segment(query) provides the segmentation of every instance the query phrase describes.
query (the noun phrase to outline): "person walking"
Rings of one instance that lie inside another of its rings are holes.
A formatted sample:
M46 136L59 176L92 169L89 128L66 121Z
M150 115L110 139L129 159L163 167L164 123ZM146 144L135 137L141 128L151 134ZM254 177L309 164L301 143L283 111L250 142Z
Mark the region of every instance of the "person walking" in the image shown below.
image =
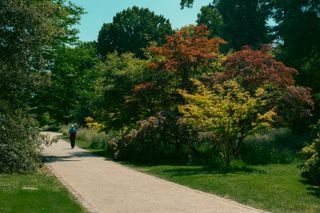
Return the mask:
M73 125L71 125L71 129L70 127L69 132L70 140L71 144L71 148L73 149L75 145L75 143L77 131L76 127Z

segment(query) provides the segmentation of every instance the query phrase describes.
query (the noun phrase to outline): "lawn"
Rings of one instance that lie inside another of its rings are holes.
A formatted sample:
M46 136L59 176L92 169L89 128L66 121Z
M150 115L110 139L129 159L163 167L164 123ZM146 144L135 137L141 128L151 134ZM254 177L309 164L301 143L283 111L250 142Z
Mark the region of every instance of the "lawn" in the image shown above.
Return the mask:
M67 213L75 212L76 213L86 212L76 200L60 182L45 167L34 174L22 175L15 174L11 175L4 174L0 174L0 212L12 213L17 212L48 213L52 212Z
M320 187L315 187L304 183L300 176L300 171L298 167L299 163L283 164L274 164L254 166L247 166L239 164L233 167L233 171L229 172L224 171L201 166L162 165L143 165L121 162L124 164L137 170L154 175L167 180L196 189L214 194L237 201L244 204L257 208L280 213L289 212L320 213ZM81 140L77 143L83 148L88 148L91 143ZM101 150L91 150L100 155L106 154Z
M199 166L181 166L167 165L147 166L129 165L139 170L192 188L211 193L243 203L253 207L279 213L288 212L320 212L320 187L313 187L303 183L299 175L299 170L296 164L253 166L236 169L234 171L226 173L225 171L214 170Z

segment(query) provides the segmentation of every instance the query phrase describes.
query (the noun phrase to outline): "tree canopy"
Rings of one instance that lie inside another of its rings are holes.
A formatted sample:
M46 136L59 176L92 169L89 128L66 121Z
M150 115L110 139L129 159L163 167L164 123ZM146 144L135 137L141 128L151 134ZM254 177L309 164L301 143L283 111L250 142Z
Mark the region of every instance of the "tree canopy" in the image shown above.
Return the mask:
M302 1L296 0L288 1L278 0L274 2L275 12L274 18L278 24L275 29L276 34L279 42L277 54L277 57L288 65L300 70L300 75L296 77L299 84L312 87L315 93L320 93L320 83L319 85L320 75L319 71L320 69L320 36L319 38L320 30L320 3L318 0L314 1Z
M199 72L203 71L207 68L213 65L213 62L217 62L220 55L219 50L219 46L225 43L225 41L217 37L213 38L208 38L209 32L206 26L192 26L188 27L185 27L175 34L167 37L166 43L160 47L151 47L147 50L156 56L154 61L150 65L151 68L157 70L162 70L174 72L181 78L181 88L189 89L190 83L190 78Z
M41 82L43 75L49 71L53 63L52 58L53 52L57 47L62 46L67 42L71 43L75 41L77 32L72 26L78 22L83 9L72 4L67 4L62 0L53 1L49 0L2 0L0 3L0 97L0 121L1 125L0 132L0 172L17 172L28 171L36 169L36 165L39 161L39 152L40 142L36 123L29 114L30 110L30 101L34 96L37 87Z
M91 43L81 43L73 47L63 47L59 48L55 51L55 55L53 59L55 62L50 72L46 74L46 84L41 86L41 90L35 92L32 104L33 108L33 112L37 114L41 123L48 123L61 122L66 124L70 122L74 122L83 123L83 118L89 114L89 111L96 97L100 95L96 88L99 81L102 81L103 69L103 64L99 59L95 46Z
M101 55L104 56L108 53L112 53L115 51L121 54L123 53L130 52L134 53L138 58L144 58L144 51L143 49L148 47L152 42L156 42L160 45L165 42L165 36L173 33L170 22L162 16L157 15L149 10L145 8L141 8L134 6L116 14L114 18L112 23L108 23L103 25L99 33L97 47Z
M228 42L228 47L235 50L240 50L245 45L249 45L254 48L259 48L261 44L272 42L269 35L270 28L267 25L267 21L271 14L271 3L267 0L250 0L246 1L236 0L215 0L213 3L203 7L198 15L198 24L203 24L207 26L212 34L220 37L224 39Z
M179 111L184 115L180 118L180 122L201 128L200 130L210 132L213 136L213 142L222 147L224 160L228 168L233 157L239 154L241 144L244 138L251 134L253 134L259 130L270 127L276 114L271 106L270 110L266 107L267 103L265 99L265 91L261 87L256 90L254 95L250 95L250 93L244 89L236 82L232 80L223 82L222 84L215 84L210 88L206 88L200 81L194 81L198 88L195 94L191 94L184 90L179 90L180 94L186 99L186 104L182 105L179 105Z
M278 124L285 122L288 125L296 129L301 129L308 126L311 122L312 112L314 105L311 94L310 88L300 87L295 84L294 76L298 73L296 69L287 66L282 62L276 60L270 52L270 48L265 47L262 49L257 51L247 48L229 55L223 63L224 69L224 73L216 73L213 79L217 78L219 82L231 79L235 79L244 88L253 94L257 88L261 87L269 92L269 104L277 106L276 112L283 120L278 120Z
M206 6L204 6L202 7L199 14L197 16L197 24L200 25L205 25L207 26L210 33L209 36L211 37L216 36L220 36L221 34L221 29L223 25L223 19L220 13L216 7L214 5L210 4Z

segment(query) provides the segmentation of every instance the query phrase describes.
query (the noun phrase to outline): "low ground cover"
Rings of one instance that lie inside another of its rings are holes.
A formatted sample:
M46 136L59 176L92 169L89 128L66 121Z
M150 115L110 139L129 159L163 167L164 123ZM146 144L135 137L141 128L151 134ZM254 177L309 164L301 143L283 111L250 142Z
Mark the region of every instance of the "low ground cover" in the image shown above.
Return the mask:
M6 212L10 213L21 212L43 213L44 212L48 213L52 212L67 213L77 213L86 212L83 208L60 182L49 172L47 168L43 168L34 174L27 174L23 175L19 174L0 174L0 212Z

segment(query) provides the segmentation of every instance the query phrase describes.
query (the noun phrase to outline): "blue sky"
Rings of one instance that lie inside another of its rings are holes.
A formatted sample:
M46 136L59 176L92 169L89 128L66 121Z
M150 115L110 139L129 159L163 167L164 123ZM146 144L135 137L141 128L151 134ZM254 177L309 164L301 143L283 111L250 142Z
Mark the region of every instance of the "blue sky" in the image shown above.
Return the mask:
M196 0L194 5L192 9L186 8L183 10L180 9L180 0L72 0L70 1L85 8L87 14L83 15L78 28L80 32L79 36L81 41L92 41L97 39L98 33L103 23L107 23L112 22L112 18L116 15L116 13L133 6L137 6L147 8L159 15L163 15L165 18L169 19L174 29L175 28L179 28L186 25L195 23L198 14L200 10L201 6L207 5L213 1L211 0Z

